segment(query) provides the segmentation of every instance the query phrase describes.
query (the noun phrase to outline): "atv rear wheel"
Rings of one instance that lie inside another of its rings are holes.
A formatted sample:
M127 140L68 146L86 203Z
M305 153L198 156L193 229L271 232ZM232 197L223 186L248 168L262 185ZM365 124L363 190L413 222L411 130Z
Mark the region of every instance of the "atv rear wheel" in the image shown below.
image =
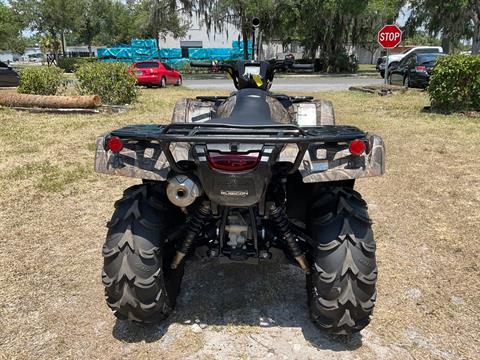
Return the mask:
M308 226L312 239L312 248L308 256L311 266L311 272L307 277L307 289L310 312L313 321L321 328L336 334L346 334L358 332L368 325L374 306L376 295L375 287L377 276L377 270L375 256L375 244L371 227L372 223L368 215L366 202L362 199L359 193L347 188L331 188L321 193L316 199L310 209L310 217Z
M167 238L171 227L178 225L183 217L180 210L169 203L160 187L152 184L145 184L131 187L125 191L122 199L115 203L116 209L108 226L107 238L102 250L104 261L102 277L108 304L118 318L147 323L156 322L168 316L173 309L185 268L181 265L175 270L171 270L169 266L175 252L173 244L168 243Z

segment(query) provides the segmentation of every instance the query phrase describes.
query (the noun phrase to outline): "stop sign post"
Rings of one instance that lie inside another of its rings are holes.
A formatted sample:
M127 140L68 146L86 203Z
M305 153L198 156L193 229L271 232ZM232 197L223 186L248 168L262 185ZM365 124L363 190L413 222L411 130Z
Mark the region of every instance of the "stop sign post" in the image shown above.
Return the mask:
M385 85L388 80L388 64L389 50L396 47L401 41L402 37L402 31L395 25L386 25L378 32L377 39L378 43L385 49L387 49L387 56L385 68Z

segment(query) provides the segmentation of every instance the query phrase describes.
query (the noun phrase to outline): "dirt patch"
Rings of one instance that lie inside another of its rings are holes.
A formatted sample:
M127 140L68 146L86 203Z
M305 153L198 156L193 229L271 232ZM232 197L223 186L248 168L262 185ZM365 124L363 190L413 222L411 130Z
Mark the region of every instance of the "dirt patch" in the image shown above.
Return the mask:
M100 276L102 261L100 250L106 233L105 224L113 212L113 201L120 197L123 189L138 182L134 180L98 175L93 172L94 142L96 136L111 129L133 123L163 123L169 121L174 102L181 96L216 95L221 93L171 88L144 90L139 102L128 113L96 116L31 114L0 109L0 245L2 249L0 260L0 358L50 359L55 358L89 358L236 359L240 358L305 359L475 359L480 351L478 332L480 319L478 295L480 291L479 261L480 187L480 163L477 158L480 130L479 121L463 116L447 116L420 112L429 102L425 94L408 92L394 97L373 97L369 94L345 92L319 94L333 101L338 121L374 131L385 139L387 150L387 174L381 178L358 180L357 187L369 204L378 246L379 278L377 304L371 325L359 335L346 338L331 337L317 330L308 319L303 274L296 269L277 264L254 267L239 264L189 263L176 311L165 323L148 327L115 320L105 304Z

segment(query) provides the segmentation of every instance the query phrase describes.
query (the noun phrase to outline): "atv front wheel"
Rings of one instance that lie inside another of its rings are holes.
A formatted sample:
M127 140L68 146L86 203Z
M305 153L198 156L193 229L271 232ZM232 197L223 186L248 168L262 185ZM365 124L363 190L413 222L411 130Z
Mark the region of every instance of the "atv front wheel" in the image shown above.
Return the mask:
M170 263L175 253L174 245L167 242L167 236L173 226L179 225L179 221L184 218L180 210L168 202L161 188L152 184L145 184L131 187L125 191L122 199L115 203L116 209L108 226L109 230L102 251L104 262L102 277L108 305L115 313L118 318L147 323L159 321L169 315L174 306L184 271L182 264L175 270L170 269Z
M307 277L307 289L310 312L313 321L321 328L336 334L346 334L358 332L368 325L374 306L376 295L375 287L377 276L377 270L375 256L375 244L371 227L372 223L368 215L366 203L356 191L346 188L331 188L319 194L310 209L310 217L308 226L312 241L312 248L308 256L312 268L310 273Z

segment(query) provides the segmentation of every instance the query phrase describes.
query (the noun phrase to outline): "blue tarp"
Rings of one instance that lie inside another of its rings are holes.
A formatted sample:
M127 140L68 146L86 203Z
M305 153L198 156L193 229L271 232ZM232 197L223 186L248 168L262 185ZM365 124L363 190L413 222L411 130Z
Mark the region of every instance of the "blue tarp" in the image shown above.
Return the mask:
M160 57L164 59L179 59L182 57L181 50L180 48L164 48L160 49Z
M243 51L243 40L239 41L241 42L237 41L233 41L232 44L232 48L237 49L242 49ZM248 40L248 47L250 53L252 50L252 41L250 40Z
M142 48L153 49L157 49L157 41L154 39L133 39L131 42L130 46L134 48Z
M234 41L231 48L188 48L189 59L182 58L182 50L179 48L164 48L160 49L160 54L157 48L157 41L154 39L133 39L130 45L119 46L108 48L98 48L98 59L105 61L112 61L133 62L147 60L162 59L171 60L171 64L182 64L191 60L211 61L216 60L239 60L243 59L243 42ZM249 56L252 52L251 43L249 40ZM178 60L176 63L174 60Z
M180 59L172 59L165 61L167 64L176 70L184 70L185 68L190 66L189 64L191 60L188 58L182 58Z

